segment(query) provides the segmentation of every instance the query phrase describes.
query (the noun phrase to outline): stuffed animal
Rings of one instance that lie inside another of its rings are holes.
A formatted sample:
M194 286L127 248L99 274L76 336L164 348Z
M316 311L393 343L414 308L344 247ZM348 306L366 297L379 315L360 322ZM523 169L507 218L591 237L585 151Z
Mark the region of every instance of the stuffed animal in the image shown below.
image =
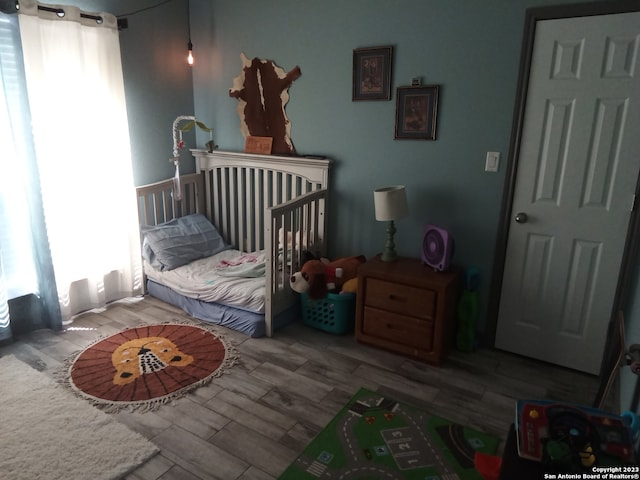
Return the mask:
M357 271L359 266L366 261L364 255L357 256L345 257L326 263L320 260L309 260L303 266L300 272L296 272L290 279L290 285L293 290L299 293L306 292L310 298L315 300L325 298L330 291L341 291L343 285L348 281L357 278Z
M290 231L285 231L284 227L279 227L279 247L282 249L287 249L287 247L291 247L295 238L295 243L298 248L302 247L306 248L310 246L309 241L309 237L313 242L314 235L313 231L310 231L310 237L307 236L307 231L303 231L302 238L299 230L294 233Z
M340 292L340 294L355 293L357 293L358 282L358 278L357 277L349 280L344 283Z

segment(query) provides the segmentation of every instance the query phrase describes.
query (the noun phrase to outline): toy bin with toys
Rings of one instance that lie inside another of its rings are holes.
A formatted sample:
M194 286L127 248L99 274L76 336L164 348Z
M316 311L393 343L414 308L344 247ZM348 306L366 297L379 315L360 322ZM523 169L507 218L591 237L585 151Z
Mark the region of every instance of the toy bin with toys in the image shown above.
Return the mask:
M315 300L310 298L306 292L301 294L302 315L304 324L324 331L329 333L341 335L353 331L355 322L356 297L356 293L345 293L337 294L329 292L325 298Z

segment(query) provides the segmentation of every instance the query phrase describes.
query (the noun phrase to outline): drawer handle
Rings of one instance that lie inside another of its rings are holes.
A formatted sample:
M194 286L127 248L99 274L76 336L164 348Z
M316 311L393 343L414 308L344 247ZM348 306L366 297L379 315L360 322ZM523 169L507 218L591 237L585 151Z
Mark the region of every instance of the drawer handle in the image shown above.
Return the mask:
M407 302L407 297L403 297L392 294L389 294L389 299L395 301Z
M396 330L402 332L406 331L401 327L395 325L391 323L387 323L385 327L389 330Z

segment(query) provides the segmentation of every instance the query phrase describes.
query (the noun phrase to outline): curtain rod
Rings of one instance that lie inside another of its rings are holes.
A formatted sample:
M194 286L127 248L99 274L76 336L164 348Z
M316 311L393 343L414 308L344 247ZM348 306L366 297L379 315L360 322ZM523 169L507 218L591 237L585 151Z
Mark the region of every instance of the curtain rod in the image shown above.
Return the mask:
M0 0L0 12L7 14L16 14L19 10L19 0ZM38 9L54 13L61 17L64 17L64 9L60 8L49 7L44 5L38 5ZM117 25L119 30L128 28L128 20L122 16L117 16ZM95 20L100 25L103 21L101 16L84 13L81 12L80 16L83 18ZM167 3L167 1L162 2L162 3L146 9L143 9L130 13L133 14Z
M63 8L58 8L50 7L43 5L38 5L37 9L41 10L56 13L59 17L63 17L65 13ZM93 20L98 24L103 24L103 18L98 15L94 15L87 13L81 12L80 17ZM128 20L125 18L117 18L117 25L119 30L128 28Z
M60 8L49 7L44 5L38 5L37 9L50 12L55 13L60 17L64 17L65 14L64 9ZM80 14L80 18L90 19L96 21L97 24L102 24L104 19L100 16L82 12ZM123 19L117 18L117 25L119 30L128 28L128 22L126 18Z
M0 10L4 13L10 14L17 13L20 7L18 0L0 0ZM65 16L65 12L63 8L56 8L44 5L37 5L38 10L40 10L55 13L61 18ZM94 20L99 24L103 23L103 18L100 16L82 12L79 15L83 18Z
M38 5L37 9L49 12L56 13L60 17L64 17L65 13L64 9L45 6L43 5ZM79 17L95 20L99 24L103 24L103 18L98 15L94 15L82 12L81 12Z

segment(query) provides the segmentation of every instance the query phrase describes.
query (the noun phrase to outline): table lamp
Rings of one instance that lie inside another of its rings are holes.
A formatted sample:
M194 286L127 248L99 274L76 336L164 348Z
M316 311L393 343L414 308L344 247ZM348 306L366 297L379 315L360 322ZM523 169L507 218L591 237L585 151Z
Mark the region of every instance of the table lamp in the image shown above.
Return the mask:
M388 221L387 238L384 251L381 256L381 261L390 262L397 260L397 255L395 251L394 236L396 231L394 221L408 216L408 207L405 186L400 185L378 188L374 192L375 217L377 221Z

